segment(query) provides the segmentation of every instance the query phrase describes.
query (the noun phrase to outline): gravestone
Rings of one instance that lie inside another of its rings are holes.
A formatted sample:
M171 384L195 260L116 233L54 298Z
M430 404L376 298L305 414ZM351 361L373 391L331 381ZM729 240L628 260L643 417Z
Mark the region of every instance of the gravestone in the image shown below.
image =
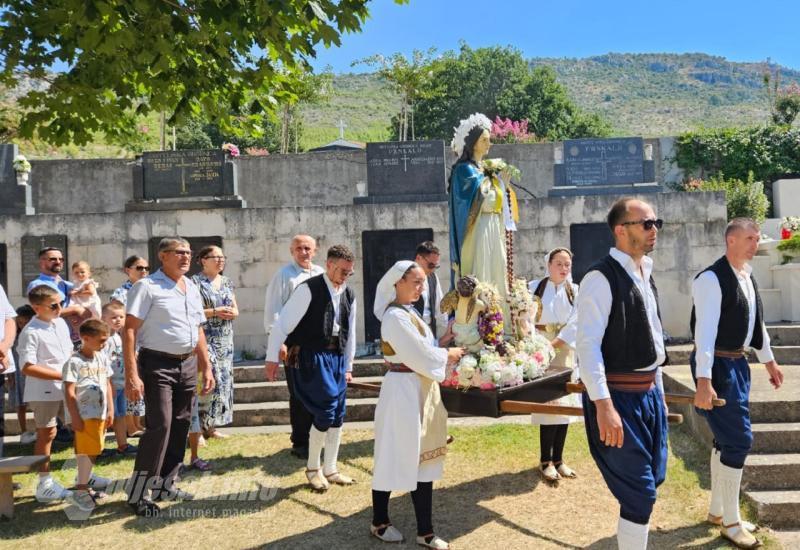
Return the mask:
M631 138L587 139L564 140L563 145L563 164L554 165L554 188L549 191L549 196L557 196L654 192L661 191L662 187L655 182L655 161L645 159L643 138L637 137Z
M366 148L367 164L367 197L354 197L354 203L429 202L447 201L446 183L445 149L443 140L419 141L368 143Z
M188 241L193 254L189 271L186 275L189 277L201 271L201 267L197 260L197 253L206 246L213 245L222 248L222 237L218 236L202 236L198 237L181 237ZM160 237L153 237L148 240L148 250L149 264L151 268L151 273L153 273L162 266L158 256L158 245L164 237Z
M429 228L419 229L389 230L366 231L362 232L362 244L365 326L365 342L372 342L380 338L380 323L373 313L374 300L378 282L393 264L400 260L413 260L416 255L416 248L421 242L433 240L433 230Z
M14 144L0 144L0 214L7 215L35 215L32 199L32 191L30 185L18 185L16 172L12 163L18 152L18 146Z
M591 265L608 254L610 248L614 247L614 239L607 223L586 223L584 224L570 224L570 248L573 253L572 276L575 283L579 284Z
M64 260L61 277L65 279L69 279L68 243L66 235L57 235L32 236L28 235L23 236L21 240L21 276L22 294L26 296L27 285L41 273L39 265L39 253L42 248L51 247L59 248L62 252Z
M144 152L133 166L134 200L125 205L127 210L152 210L245 207L245 202L237 195L238 191L236 165L222 149L211 150L189 150Z

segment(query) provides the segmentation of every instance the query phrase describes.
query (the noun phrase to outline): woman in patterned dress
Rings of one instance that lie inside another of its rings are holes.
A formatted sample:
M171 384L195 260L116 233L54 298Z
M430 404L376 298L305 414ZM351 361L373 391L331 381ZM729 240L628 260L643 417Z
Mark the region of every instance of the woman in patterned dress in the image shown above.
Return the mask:
M215 391L199 400L199 411L200 423L206 438L226 437L215 429L233 422L233 358L234 354L233 321L239 314L232 281L222 274L226 259L221 248L212 245L205 247L198 252L198 261L202 268L201 272L193 276L193 280L198 286L202 295L207 322L204 327L212 369L216 382Z

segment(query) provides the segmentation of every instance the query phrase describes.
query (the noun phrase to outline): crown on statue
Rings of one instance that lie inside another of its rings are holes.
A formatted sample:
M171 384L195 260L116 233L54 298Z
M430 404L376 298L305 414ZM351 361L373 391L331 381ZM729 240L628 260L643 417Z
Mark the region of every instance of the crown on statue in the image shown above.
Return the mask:
M478 113L474 113L467 118L460 121L459 126L454 128L455 132L450 146L457 156L461 157L465 145L465 141L470 131L476 127L480 127L485 130L491 131L492 125L491 121L484 114Z

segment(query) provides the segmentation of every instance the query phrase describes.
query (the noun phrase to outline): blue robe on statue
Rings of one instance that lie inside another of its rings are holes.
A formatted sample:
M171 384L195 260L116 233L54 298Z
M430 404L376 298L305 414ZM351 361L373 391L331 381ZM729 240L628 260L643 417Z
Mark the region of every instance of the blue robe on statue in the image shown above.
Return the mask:
M455 286L455 282L462 274L460 269L461 263L461 251L469 228L474 224L480 205L480 201L476 201L481 183L485 177L480 169L470 162L460 162L452 169L449 192L449 213L451 276L451 285Z

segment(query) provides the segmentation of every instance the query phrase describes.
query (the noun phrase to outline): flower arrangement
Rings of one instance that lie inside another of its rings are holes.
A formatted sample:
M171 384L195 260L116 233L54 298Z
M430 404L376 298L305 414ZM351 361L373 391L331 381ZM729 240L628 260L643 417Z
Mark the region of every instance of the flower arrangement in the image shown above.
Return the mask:
M250 156L268 156L269 152L266 148L252 147L245 148L245 153Z
M230 143L224 143L222 146L222 150L228 153L231 157L235 158L240 156L240 152L238 147L234 144Z
M533 331L532 326L539 307L528 287L525 279L517 278L513 282L509 293L507 297L507 301L511 314L514 325L514 335L517 340L523 339Z
M793 234L797 234L800 233L800 217L788 216L781 219L781 239L783 240L791 238Z
M495 177L504 172L508 173L511 179L516 179L518 182L521 178L521 173L519 169L512 165L505 162L503 159L496 158L494 159L484 159L482 162L482 167L484 175L490 178Z
M481 313L478 326L481 337L486 345L493 347L499 347L503 342L504 321L497 290L491 285L487 283L479 283L477 289L478 298L487 305L487 309Z
M29 173L31 170L31 165L24 155L19 155L15 156L12 164L15 171L21 173Z

